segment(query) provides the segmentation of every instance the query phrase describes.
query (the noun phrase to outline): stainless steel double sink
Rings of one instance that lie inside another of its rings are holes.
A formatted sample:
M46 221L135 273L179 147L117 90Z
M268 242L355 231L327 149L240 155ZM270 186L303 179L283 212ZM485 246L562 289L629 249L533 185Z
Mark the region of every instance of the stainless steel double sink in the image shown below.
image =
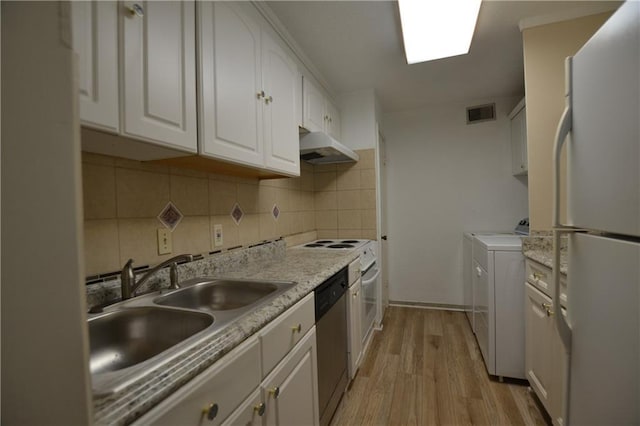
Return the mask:
M93 380L94 393L101 394L114 392L144 374L148 369L157 367L177 356L192 344L223 330L245 315L253 311L289 289L296 283L288 281L264 281L197 278L182 282L180 289L143 295L110 306L102 313L90 316L88 320L90 343L90 369Z

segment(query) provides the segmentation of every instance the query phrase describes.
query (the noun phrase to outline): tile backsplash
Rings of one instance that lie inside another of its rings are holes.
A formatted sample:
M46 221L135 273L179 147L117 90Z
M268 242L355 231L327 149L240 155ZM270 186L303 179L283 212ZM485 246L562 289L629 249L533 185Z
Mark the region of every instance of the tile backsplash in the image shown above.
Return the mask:
M358 151L362 160L353 164L315 166L302 162L300 177L265 180L241 178L206 173L94 154L82 153L84 203L85 267L88 276L119 270L129 258L133 258L136 265L156 264L179 253L197 254L244 245L250 245L264 240L295 235L317 230L319 237L375 238L375 155L373 149ZM172 233L173 249L170 255L157 255L157 229L164 227L157 217L170 201L185 216ZM223 246L214 246L214 224L223 225ZM239 224L234 223L231 212L237 202L244 214ZM279 214L275 219L273 212L275 205Z

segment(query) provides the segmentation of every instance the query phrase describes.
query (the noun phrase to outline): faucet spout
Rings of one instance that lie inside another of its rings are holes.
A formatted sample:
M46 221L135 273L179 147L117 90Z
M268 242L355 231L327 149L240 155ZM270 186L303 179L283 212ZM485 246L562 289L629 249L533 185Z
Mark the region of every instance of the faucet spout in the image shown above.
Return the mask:
M134 296L136 291L147 281L160 270L165 267L171 265L170 277L171 283L171 288L178 288L177 279L177 262L193 260L193 255L189 254L182 254L171 258L157 265L149 270L137 281L135 280L135 276L132 265L133 263L133 259L129 259L123 268L121 275L121 288L122 300L128 299Z

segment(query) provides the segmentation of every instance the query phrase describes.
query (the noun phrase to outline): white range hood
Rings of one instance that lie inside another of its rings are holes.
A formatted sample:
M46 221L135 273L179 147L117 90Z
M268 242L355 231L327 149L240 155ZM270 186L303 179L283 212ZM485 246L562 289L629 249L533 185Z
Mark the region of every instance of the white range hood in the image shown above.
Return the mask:
M314 164L325 164L336 163L357 162L359 159L359 155L349 148L340 143L324 132L311 132L300 137L300 158L304 161Z

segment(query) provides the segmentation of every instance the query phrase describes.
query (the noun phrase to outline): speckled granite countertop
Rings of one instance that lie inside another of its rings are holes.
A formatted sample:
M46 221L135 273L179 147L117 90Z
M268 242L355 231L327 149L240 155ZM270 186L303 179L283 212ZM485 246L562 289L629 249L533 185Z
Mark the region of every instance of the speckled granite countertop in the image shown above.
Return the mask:
M180 266L181 280L197 276L213 276L233 278L295 281L297 285L220 332L192 344L182 355L154 370L150 370L134 382L113 394L104 396L94 395L94 418L96 424L128 424L135 420L203 371L247 338L255 333L283 312L312 291L318 285L356 259L359 253L341 251L293 249L285 250L284 242L274 242L264 246L230 253L227 260L215 256ZM88 295L88 300L97 299L95 290L93 295ZM111 288L117 284L110 283Z
M535 233L527 237L523 237L522 242L522 250L525 257L540 263L550 268L553 268L553 238L551 234L547 232L543 233ZM561 239L560 264L560 273L567 275L567 256L567 239L564 235Z

